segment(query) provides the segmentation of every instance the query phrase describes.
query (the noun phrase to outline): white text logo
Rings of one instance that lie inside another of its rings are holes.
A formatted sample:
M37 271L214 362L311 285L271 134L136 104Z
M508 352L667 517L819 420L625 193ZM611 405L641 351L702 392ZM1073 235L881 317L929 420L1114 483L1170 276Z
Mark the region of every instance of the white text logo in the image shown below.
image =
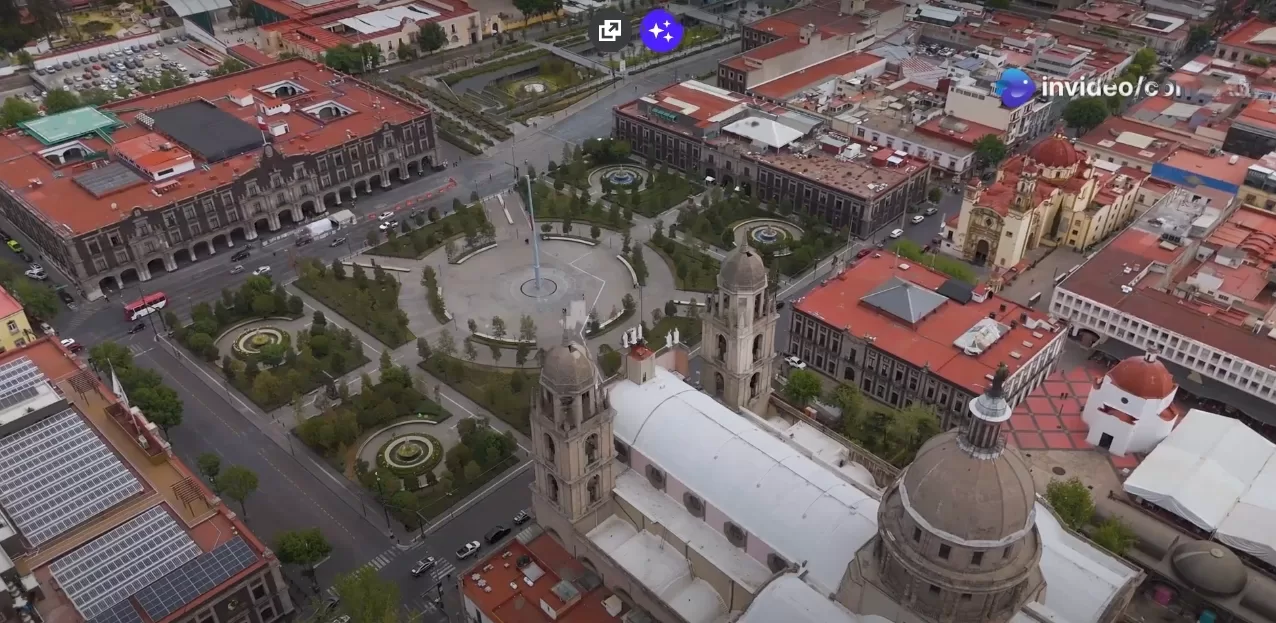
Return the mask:
M1069 97L1129 97L1137 95L1149 97L1160 96L1179 97L1184 93L1179 86L1171 82L1150 81L1140 76L1136 81L1123 81L1119 83L1101 82L1094 80L1071 81L1053 80L1045 80L1039 87L1039 94L1048 97L1064 96Z

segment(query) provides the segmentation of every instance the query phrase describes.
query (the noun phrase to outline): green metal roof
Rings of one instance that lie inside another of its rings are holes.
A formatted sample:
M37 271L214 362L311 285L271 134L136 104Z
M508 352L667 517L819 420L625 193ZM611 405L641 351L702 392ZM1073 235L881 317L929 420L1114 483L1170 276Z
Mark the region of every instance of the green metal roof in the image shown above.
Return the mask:
M92 133L107 134L112 130L123 125L115 116L92 107L85 107L19 123L18 126L28 134L46 145L54 145Z

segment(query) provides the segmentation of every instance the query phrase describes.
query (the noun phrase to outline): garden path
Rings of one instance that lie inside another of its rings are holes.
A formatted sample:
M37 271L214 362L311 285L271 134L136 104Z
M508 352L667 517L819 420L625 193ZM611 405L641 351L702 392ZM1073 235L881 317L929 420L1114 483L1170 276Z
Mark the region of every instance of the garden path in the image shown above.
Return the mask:
M371 466L376 464L377 453L389 442L399 437L410 434L421 434L431 436L440 442L444 453L459 443L460 439L457 426L462 417L455 416L442 423L434 424L424 420L418 421L409 421L391 425L370 436L359 452L358 459L365 461ZM441 459L433 471L439 474L445 468Z
M312 320L312 314L308 313L300 318L292 320L281 319L277 320L264 319L249 322L229 331L215 343L220 356L234 356L233 350L235 341L246 332L255 329L266 327L277 329L289 333L292 344L296 345L296 336L298 332L309 327Z

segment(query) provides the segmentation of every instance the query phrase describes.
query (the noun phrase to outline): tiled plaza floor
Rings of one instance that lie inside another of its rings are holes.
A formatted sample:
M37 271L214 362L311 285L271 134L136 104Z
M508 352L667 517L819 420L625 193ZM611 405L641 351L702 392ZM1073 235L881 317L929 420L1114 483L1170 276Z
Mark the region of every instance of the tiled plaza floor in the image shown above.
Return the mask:
M1098 381L1106 374L1108 368L1096 362L1087 361L1084 365L1053 373L1015 408L1010 421L1009 442L1022 450L1089 450L1094 447L1085 441L1088 429L1082 418L1082 410L1086 400ZM1118 469L1136 467L1139 461L1133 456L1110 456L1113 466Z

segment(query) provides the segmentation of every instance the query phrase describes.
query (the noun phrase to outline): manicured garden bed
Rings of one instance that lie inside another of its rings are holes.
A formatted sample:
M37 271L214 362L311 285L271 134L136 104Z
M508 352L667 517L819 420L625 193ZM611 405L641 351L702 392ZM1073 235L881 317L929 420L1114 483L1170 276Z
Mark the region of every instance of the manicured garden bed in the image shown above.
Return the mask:
M429 359L419 363L421 368L486 409L523 434L530 434L529 418L531 401L539 382L539 370L527 370L493 367L470 362L439 352L437 347Z
M716 287L716 278L720 270L720 262L706 254L665 236L658 243L654 238L649 245L665 262L674 276L676 289L697 292L713 292Z
M255 319L272 318L300 318L304 312L304 304L300 297L288 294L282 285L275 285L268 276L254 276L247 279L236 291L226 287L215 302L199 302L191 309L191 322L183 326L174 312L164 312L166 323L175 332L175 336L182 345L208 361L215 361L221 356L215 342L227 328Z
M387 346L395 348L416 338L408 327L407 315L399 306L398 300L400 285L396 279L379 267L375 267L371 279L363 268L357 265L352 266L348 276L344 266L335 261L331 268L315 260L310 259L301 261L296 286Z
M310 418L296 427L297 436L311 448L326 456L333 457L355 444L362 434L377 431L397 421L422 416L430 421L441 422L451 417L451 413L415 388L410 375L401 368L395 368L388 373L383 372L378 383L344 399L335 399L321 414Z
M412 259L420 259L463 235L475 235L490 225L482 208L478 206L464 206L447 215L440 217L438 207L431 207L427 212L430 223L388 240L368 250L366 255Z
M236 359L226 354L221 361L222 372L234 387L267 412L286 405L296 397L305 395L328 384L367 363L362 344L350 331L328 324L322 314L315 314L315 321L309 327L297 332L291 343L296 348L286 346L282 353L263 348L257 353L236 354Z

